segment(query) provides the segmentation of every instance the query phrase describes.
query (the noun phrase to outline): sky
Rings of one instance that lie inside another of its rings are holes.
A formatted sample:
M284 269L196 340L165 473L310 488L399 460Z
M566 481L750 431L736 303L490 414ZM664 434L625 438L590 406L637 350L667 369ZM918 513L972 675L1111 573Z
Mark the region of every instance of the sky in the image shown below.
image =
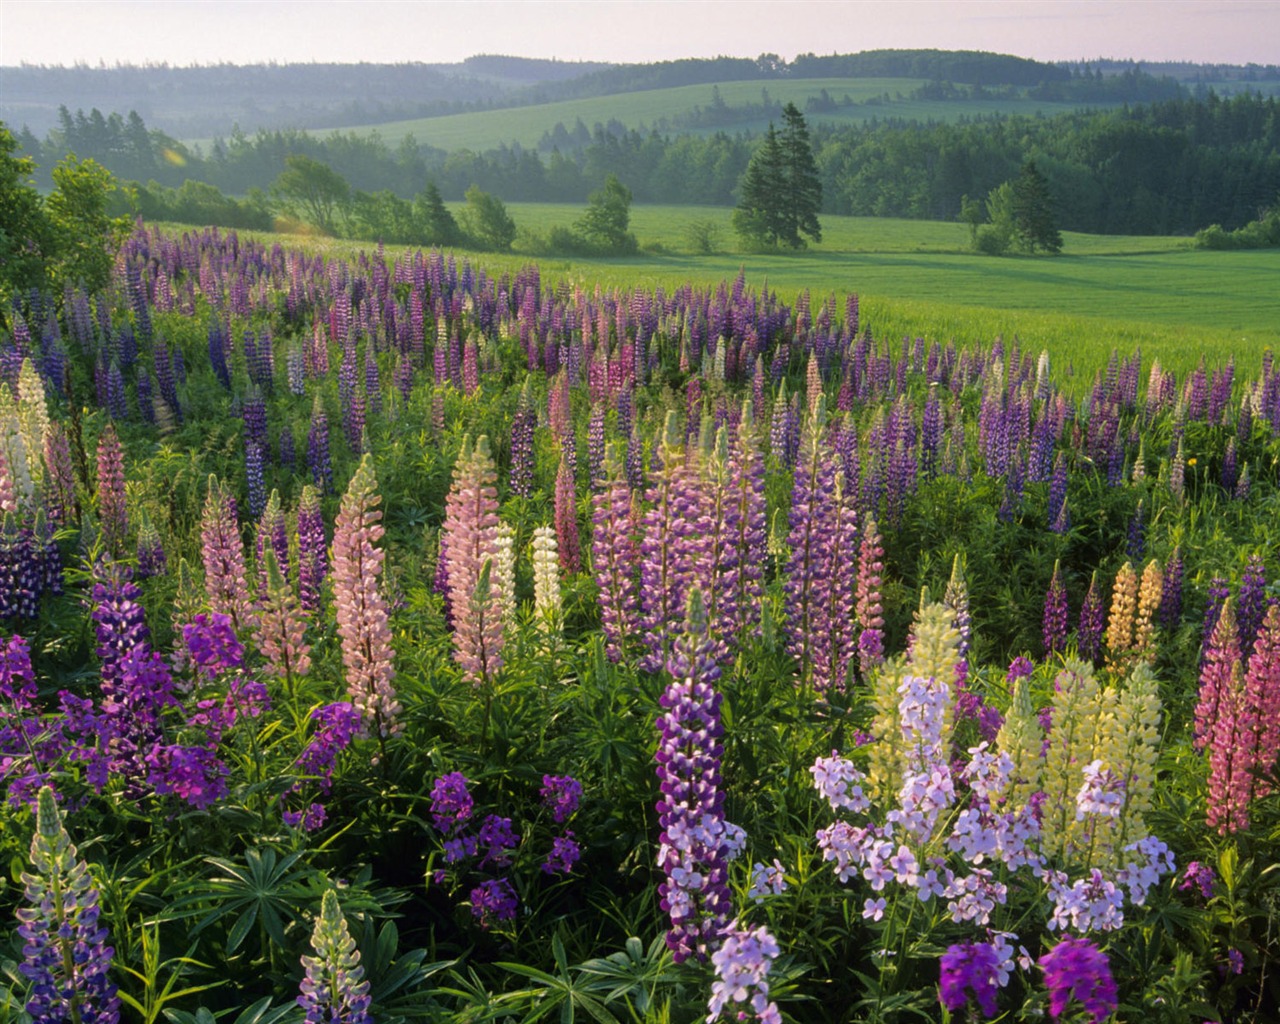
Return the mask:
M771 52L789 60L801 53L848 53L881 48L978 49L1046 60L1109 58L1210 63L1280 63L1280 0L358 0L0 0L0 64L167 64L338 62L456 62L478 53L624 63L722 55L748 57Z

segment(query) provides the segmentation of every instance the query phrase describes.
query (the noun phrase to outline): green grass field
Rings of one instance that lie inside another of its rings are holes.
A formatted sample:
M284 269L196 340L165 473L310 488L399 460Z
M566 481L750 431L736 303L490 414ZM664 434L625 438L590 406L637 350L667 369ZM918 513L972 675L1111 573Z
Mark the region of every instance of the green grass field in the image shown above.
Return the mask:
M523 232L512 254L467 254L472 261L497 275L536 262L546 285L564 278L587 287L672 289L688 283L711 288L744 272L749 288L773 290L786 302L807 288L815 305L828 295L859 294L863 319L879 337L917 337L980 344L1016 336L1028 350L1048 349L1057 362L1099 367L1113 348L1127 354L1137 348L1172 368L1191 368L1203 355L1213 364L1233 357L1252 372L1266 348L1280 351L1280 250L1220 252L1193 249L1186 238L1064 234L1064 253L1057 257L985 257L968 251L968 227L952 223L823 216L824 241L798 253L745 253L736 251L727 208L634 206L631 226L645 250L633 257L602 260L540 256L526 248L531 234L544 234L551 226L571 224L583 210L573 205L511 204L507 208ZM722 252L704 257L690 253L682 232L693 219L720 225ZM348 257L371 243L271 236Z
M513 143L532 148L558 122L571 129L579 118L589 127L615 119L631 130L653 125L660 119L712 106L712 85L697 85L456 115L400 121L314 132L318 137L338 133L368 134L375 131L393 148L408 134L418 143L450 151L463 148L479 151ZM947 121L999 113L1052 114L1077 108L1073 104L1049 103L1020 98L944 101L911 100L906 98L925 81L920 79L881 78L837 79L723 82L717 87L724 102L731 106L760 102L763 88L773 102L793 102L803 109L807 99L818 96L823 89L839 104L847 97L855 104L806 116L811 123L860 123L876 118ZM733 123L729 131L764 130L767 121ZM206 149L210 140L199 140Z

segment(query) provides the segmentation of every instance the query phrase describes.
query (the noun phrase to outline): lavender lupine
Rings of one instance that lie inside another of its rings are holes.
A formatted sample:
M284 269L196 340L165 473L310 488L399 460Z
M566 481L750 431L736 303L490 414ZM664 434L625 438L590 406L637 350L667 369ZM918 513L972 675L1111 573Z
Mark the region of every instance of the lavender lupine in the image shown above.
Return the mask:
M823 438L824 402L820 394L810 418L794 480L789 518L790 532L787 540L790 554L786 569L787 621L788 648L800 666L800 680L807 685L817 685L814 670L818 635L826 629L824 600L830 587L829 531L836 517L834 502L835 460ZM828 686L833 680L823 679Z
M247 623L251 605L243 546L236 515L235 500L211 474L201 522L201 551L205 574L205 585L212 610L229 615L237 629Z
M649 507L642 517L640 553L640 616L637 627L647 651L638 664L643 671L658 672L664 666L679 619L679 603L682 598L681 581L681 554L678 549L675 525L678 515L676 504L678 475L677 470L682 464L683 455L675 412L668 412L660 452L655 445L655 456L661 456L660 467L654 470L654 479L645 496Z
M535 459L534 454L534 435L537 419L537 415L532 399L530 378L527 377L521 391L512 423L511 432L509 485L512 493L522 497L528 497L532 494Z
M1159 624L1166 631L1171 631L1180 623L1182 615L1182 607L1184 564L1180 547L1176 547L1166 565L1164 572L1164 584L1159 611Z
M118 554L123 552L123 547L128 529L128 521L123 462L123 450L113 425L108 423L100 436L97 448L97 500L100 526L104 542L109 550Z
M332 493L334 489L334 480L330 453L329 428L327 414L317 395L313 403L313 408L308 435L308 466L310 470L313 484L323 493Z
M40 788L37 803L37 827L29 850L33 870L22 875L26 905L17 911L24 960L19 969L32 985L24 1008L36 1024L113 1024L119 1020L121 1006L116 987L108 977L114 951L107 943L108 933L99 923L99 897L86 863L80 859L61 819L53 791L47 786Z
M622 660L629 636L635 627L639 608L636 579L638 553L631 510L632 496L619 464L617 448L613 445L607 460L608 472L605 487L593 495L593 525L591 543L591 560L599 596L602 628L608 658L615 663Z
M1080 657L1095 663L1101 656L1106 621L1106 612L1095 571L1080 610L1077 633L1077 644Z
M454 480L446 500L442 547L446 553L449 596L454 618L454 656L466 678L477 685L488 680L501 667L504 636L500 596L491 578L492 564L497 556L497 510L496 473L486 436L482 436L473 444L467 437L454 469Z
M328 571L327 542L318 492L312 485L304 485L299 502L297 518L299 600L303 611L312 615L319 610L321 601L320 589Z
M1253 652L1254 643L1268 607L1267 584L1263 559L1258 554L1250 555L1242 575L1239 590L1237 625L1242 657L1247 660Z
M685 631L676 641L667 667L672 679L659 701L662 711L655 723L660 736L655 758L662 796L656 804L661 831L658 864L665 876L658 890L660 904L672 921L665 940L677 963L692 957L703 960L719 946L732 908L728 882L728 863L740 843L740 832L724 819L724 795L720 788L723 727L720 714L721 695L714 687L721 673L713 658L704 605L697 589L690 593Z
M732 603L735 618L733 629L740 645L759 626L767 536L764 464L753 419L753 405L745 402L732 456L728 483L731 533L736 572L734 580L736 588Z
M315 921L311 941L315 956L303 956L304 976L301 982L297 1003L304 1011L305 1024L372 1024L370 986L364 975L355 941L351 936L334 889L327 889L322 898L321 910Z
M380 585L385 553L375 545L384 533L376 480L371 457L365 454L348 487L336 520L332 547L333 567L332 576L336 620L349 695L377 736L384 739L398 731L397 717L400 709L392 683L395 674L388 607Z

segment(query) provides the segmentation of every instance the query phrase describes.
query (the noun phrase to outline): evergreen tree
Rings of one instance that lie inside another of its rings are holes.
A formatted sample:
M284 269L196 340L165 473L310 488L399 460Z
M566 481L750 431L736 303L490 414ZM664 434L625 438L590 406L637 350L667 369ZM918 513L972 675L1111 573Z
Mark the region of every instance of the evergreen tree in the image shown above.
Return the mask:
M794 249L805 245L802 235L821 242L821 231L817 216L822 201L822 187L803 114L790 102L783 110L784 124L780 133L771 124L763 142L752 157L739 185L739 203L733 215L734 230L749 245L786 245Z
M1048 183L1033 161L1028 161L1023 165L1020 175L1012 183L1012 210L1014 231L1021 248L1029 252L1042 249L1051 254L1061 253L1062 239L1057 227L1053 201L1048 188Z
M821 230L817 217L822 201L822 187L805 119L794 103L788 102L783 109L783 127L779 138L786 182L784 195L786 203L786 243L796 249L804 245L800 235L806 235L815 242L821 242Z
M438 188L434 182L429 181L424 189L414 198L414 217L424 244L448 247L457 245L461 240L462 232L454 216L444 203Z

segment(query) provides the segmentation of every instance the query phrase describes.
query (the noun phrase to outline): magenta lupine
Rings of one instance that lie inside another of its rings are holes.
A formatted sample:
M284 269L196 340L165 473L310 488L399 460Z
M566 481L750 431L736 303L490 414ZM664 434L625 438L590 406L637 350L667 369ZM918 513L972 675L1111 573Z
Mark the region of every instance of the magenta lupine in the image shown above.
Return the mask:
M327 888L322 898L321 911L314 924L311 943L315 956L303 956L301 960L305 970L296 1002L304 1011L305 1024L372 1024L370 984L365 978L355 940L351 937L335 891Z
M109 935L100 923L99 895L85 861L79 858L63 824L52 789L42 786L37 801L37 825L30 849L32 871L21 874L26 905L16 911L19 935L24 941L20 972L31 984L25 1008L35 1024L115 1024L119 1019L121 1006L116 987L109 979L114 950L106 944Z
M685 632L677 639L667 666L672 679L659 701L662 711L656 722L660 740L654 757L662 795L657 804L661 832L658 864L666 877L657 890L661 906L672 922L665 938L677 963L693 957L703 960L719 946L732 906L728 883L728 864L741 845L741 832L724 819L720 769L723 727L720 714L721 694L714 688L721 672L714 661L702 597L696 589L690 594Z
M477 685L490 679L502 664L504 636L501 595L491 573L498 556L498 508L495 471L487 437L481 436L473 445L467 437L454 469L453 485L446 499L442 543L447 559L449 597L454 619L454 656L466 678Z
M328 571L327 542L318 492L312 485L305 485L302 491L297 512L298 568L298 584L300 605L303 611L312 615L319 610L321 601L320 589Z
M101 532L106 548L117 555L122 554L128 527L123 458L123 450L113 425L108 423L99 438L97 449L97 502Z
M211 610L229 615L237 630L247 623L251 607L243 546L236 514L235 498L227 492L217 478L211 475L201 521L201 550L205 576L205 586Z
M1042 622L1042 635L1046 655L1051 655L1065 649L1067 639L1069 610L1066 590L1061 579L1059 562L1055 561L1054 570L1045 598Z
M1197 750L1202 749L1210 740L1220 716L1232 714L1232 693L1237 689L1242 667L1242 660L1233 604L1229 596L1221 608L1205 651L1204 661L1200 674L1198 699L1194 717L1194 744Z
M622 660L631 632L636 626L638 607L636 576L638 553L631 510L632 496L619 464L616 445L611 447L607 482L604 488L593 495L593 525L591 543L591 560L599 596L602 628L608 658L616 663Z
M384 533L377 483L371 457L365 454L346 491L335 524L332 552L333 562L332 575L335 611L349 695L377 736L384 738L398 731L397 716L400 710L392 682L395 673L387 604L380 585L385 553L376 546Z
M1110 970L1108 958L1087 938L1065 938L1037 960L1045 975L1045 983L1050 995L1049 1013L1056 1021L1067 1013L1069 1004L1076 1000L1092 1016L1093 1024L1102 1024L1118 1007L1117 989Z
M554 491L554 506L556 538L560 564L564 572L571 575L581 570L581 548L577 520L576 497L574 479L566 460L562 454Z
M868 513L863 530L858 568L856 618L860 629L859 644L860 670L865 675L883 662L884 654L881 588L883 581L883 550L877 525L873 517Z

